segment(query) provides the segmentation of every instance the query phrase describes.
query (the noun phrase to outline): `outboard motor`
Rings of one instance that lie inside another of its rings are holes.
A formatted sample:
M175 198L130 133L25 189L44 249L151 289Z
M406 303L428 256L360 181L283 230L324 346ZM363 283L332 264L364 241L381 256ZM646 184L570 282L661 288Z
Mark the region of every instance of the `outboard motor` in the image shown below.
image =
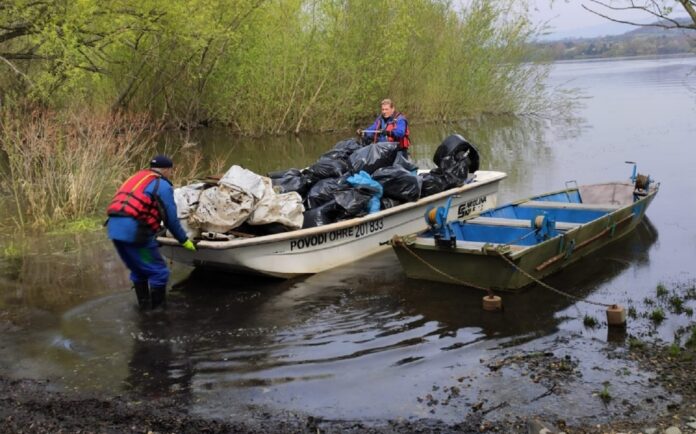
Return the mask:
M637 173L637 163L630 161L626 161L627 164L633 164L632 174L630 179L634 184L634 189L633 193L634 197L634 201L638 200L639 198L647 195L649 190L650 184L652 181L649 175L645 175Z

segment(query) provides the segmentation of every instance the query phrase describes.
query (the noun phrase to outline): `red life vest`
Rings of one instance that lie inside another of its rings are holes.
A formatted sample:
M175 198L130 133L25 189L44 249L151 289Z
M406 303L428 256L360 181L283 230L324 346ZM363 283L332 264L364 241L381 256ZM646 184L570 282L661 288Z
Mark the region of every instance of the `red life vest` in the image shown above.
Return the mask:
M124 182L115 195L107 210L108 216L132 217L146 225L155 232L160 230L161 215L158 202L149 194L145 193L146 187L153 181L159 183L161 176L159 173L149 170L141 170ZM158 183L155 187L155 192L157 191Z
M390 121L386 122L386 126L384 126L384 120L381 115L377 118L376 122L378 126L378 129L383 129L388 132L393 131L397 125L397 121L401 118L403 118L406 124L406 129L405 133L403 137L398 139L395 138L390 135L387 135L387 141L392 142L398 141L400 149L408 149L410 145L410 131L407 120L403 114L397 111L392 117ZM376 133L374 136L374 141L377 141L378 136Z

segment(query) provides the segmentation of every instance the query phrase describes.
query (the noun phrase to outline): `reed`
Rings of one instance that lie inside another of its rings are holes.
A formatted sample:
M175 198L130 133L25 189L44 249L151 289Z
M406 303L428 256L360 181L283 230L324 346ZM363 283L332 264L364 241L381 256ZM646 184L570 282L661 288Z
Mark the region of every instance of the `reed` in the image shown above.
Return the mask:
M24 112L5 110L0 117L0 149L5 154L6 166L0 173L0 177L14 203L14 223L18 228L45 229L51 226L80 219L97 213L104 204L106 195L111 194L119 181L148 158L154 143L156 132L147 126L151 123L144 115L98 114L86 111L60 114L49 111Z

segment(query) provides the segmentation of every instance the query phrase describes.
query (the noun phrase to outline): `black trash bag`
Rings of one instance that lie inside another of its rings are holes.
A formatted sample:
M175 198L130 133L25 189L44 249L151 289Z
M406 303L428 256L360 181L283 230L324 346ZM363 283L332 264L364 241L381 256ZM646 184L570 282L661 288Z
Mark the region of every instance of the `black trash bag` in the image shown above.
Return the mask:
M306 195L312 185L312 181L308 176L301 174L297 170L297 175L290 173L281 178L271 178L272 186L280 186L280 193L296 192L303 197Z
M307 194L306 199L307 208L310 209L321 205L334 199L334 193L341 188L347 186L346 178L345 176L340 178L328 178L320 180L315 184L312 187Z
M346 219L367 214L368 204L374 192L372 189L363 187L356 188L352 187L346 187L335 192L335 203L341 208L337 219Z
M439 193L446 190L448 182L443 175L435 169L428 173L418 177L422 177L421 197L426 197L435 194Z
M306 173L315 180L330 178L336 178L342 176L350 171L349 165L342 159L321 158L306 170Z
M333 150L345 152L349 155L363 147L363 144L356 139L352 138L350 139L344 140L337 142L334 146Z
M433 162L439 167L441 167L441 160L448 156L454 157L456 161L466 160L469 173L473 173L479 169L480 161L480 157L477 149L462 136L457 133L446 138L438 147L433 158Z
M394 142L378 142L366 146L352 153L350 157L350 162L353 173L357 173L362 170L366 171L368 174L372 174L375 170L382 167L391 166L396 156L398 144Z
M320 159L326 159L341 160L345 162L345 163L349 165L349 160L350 152L343 150L339 150L333 149L328 151L321 155Z
M343 210L338 207L335 200L333 200L322 205L304 212L303 229L313 227L320 226L335 222L339 214Z
M413 172L418 170L418 166L408 157L403 154L402 152L398 152L393 162L393 166L400 166L404 168L409 172Z
M399 200L405 202L415 201L420 197L422 184L422 179L400 166L389 166L378 169L372 174L372 178L378 182L383 186L383 196Z
M380 202L381 208L382 210L394 207L399 205L403 203L402 202L398 200L391 198L385 197L381 197Z
M272 179L282 178L288 176L288 175L299 176L301 173L299 169L291 168L292 169L282 170L278 171L268 172L267 176Z

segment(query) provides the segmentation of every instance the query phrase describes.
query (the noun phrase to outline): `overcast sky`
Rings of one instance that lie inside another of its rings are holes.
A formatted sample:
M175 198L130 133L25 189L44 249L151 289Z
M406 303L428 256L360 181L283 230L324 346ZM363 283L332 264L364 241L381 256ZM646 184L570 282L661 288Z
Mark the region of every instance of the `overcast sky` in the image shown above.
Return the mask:
M634 29L630 26L617 24L590 12L584 9L581 5L584 3L596 9L600 9L595 5L593 6L590 2L581 0L556 0L552 2L549 0L529 0L531 17L535 23L539 23L546 22L549 26L551 31L565 36L575 33L586 33L577 31L581 29L595 28L598 32L613 33L620 33ZM619 17L626 19L632 19L642 23L647 17L643 14L623 14ZM577 36L585 36L581 34Z

